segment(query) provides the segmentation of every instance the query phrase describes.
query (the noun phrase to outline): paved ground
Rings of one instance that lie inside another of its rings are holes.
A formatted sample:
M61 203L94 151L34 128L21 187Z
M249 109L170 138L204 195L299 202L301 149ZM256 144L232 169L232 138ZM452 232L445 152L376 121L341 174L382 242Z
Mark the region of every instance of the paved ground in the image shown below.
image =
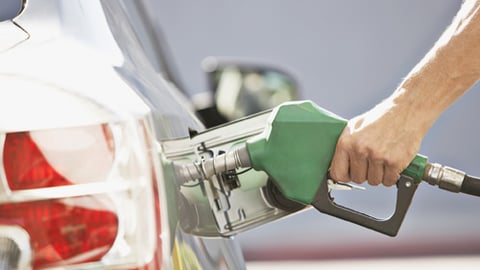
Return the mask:
M480 256L458 256L454 257L438 257L416 258L388 259L372 259L354 260L310 261L299 261L261 262L247 262L247 270L287 270L296 269L301 270L332 269L339 270L348 269L373 270L380 269L382 270L387 269L391 270L402 269L453 269L457 270L464 269L480 269Z

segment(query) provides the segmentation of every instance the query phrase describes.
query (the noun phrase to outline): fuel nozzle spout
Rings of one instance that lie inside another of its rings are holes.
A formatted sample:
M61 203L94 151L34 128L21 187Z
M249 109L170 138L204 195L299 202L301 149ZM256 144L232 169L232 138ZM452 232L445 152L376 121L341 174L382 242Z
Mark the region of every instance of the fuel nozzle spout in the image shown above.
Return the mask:
M249 154L245 144L236 147L227 153L221 154L211 158L204 159L190 163L178 164L174 165L178 181L182 184L191 181L201 179L208 179L217 174L226 172L234 169L251 167L251 162Z

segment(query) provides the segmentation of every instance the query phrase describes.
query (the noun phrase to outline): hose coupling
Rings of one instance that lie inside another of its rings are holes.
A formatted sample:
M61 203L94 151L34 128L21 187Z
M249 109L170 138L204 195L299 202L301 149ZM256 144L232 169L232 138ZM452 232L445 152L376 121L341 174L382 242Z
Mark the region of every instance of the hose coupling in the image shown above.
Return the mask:
M423 180L427 182L432 185L436 185L440 188L453 192L457 193L461 191L462 184L466 174L462 171L436 163L429 164L428 163L426 167L426 172Z

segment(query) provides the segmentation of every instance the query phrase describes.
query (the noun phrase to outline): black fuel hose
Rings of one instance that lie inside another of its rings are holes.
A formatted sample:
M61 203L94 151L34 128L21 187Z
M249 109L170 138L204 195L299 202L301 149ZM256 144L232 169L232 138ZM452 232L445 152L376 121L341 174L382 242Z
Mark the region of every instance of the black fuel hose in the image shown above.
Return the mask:
M461 186L460 192L476 196L480 196L480 178L479 178L466 175L465 176Z

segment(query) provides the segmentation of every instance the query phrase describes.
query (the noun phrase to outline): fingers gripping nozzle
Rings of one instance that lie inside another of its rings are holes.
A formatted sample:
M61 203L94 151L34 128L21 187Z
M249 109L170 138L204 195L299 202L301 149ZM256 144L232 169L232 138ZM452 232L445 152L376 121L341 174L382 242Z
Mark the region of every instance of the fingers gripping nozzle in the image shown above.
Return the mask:
M209 179L214 175L234 169L249 167L251 166L251 161L246 146L242 145L233 149L233 150L223 154L214 157L193 162L194 163L178 164L174 165L178 181L182 184L186 182L201 179Z

